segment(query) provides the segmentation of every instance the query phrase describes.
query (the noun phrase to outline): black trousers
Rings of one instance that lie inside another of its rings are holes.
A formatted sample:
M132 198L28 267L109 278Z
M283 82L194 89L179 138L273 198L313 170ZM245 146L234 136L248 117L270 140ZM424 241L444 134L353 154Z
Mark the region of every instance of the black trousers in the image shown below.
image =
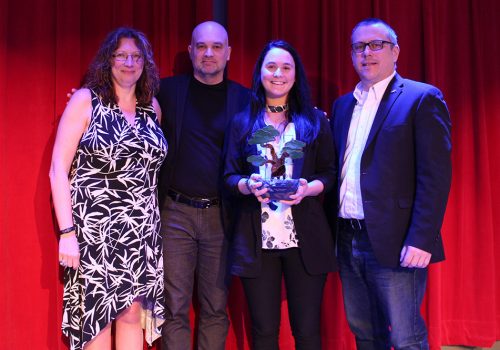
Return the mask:
M281 294L282 276L284 276L290 323L296 346L300 350L321 350L320 324L322 296L327 274L315 275L310 275L306 271L300 255L300 247L281 250L262 250L262 272L258 278L241 278L248 304L252 323L252 331L253 349L260 350L274 350L279 349L279 333L281 309Z

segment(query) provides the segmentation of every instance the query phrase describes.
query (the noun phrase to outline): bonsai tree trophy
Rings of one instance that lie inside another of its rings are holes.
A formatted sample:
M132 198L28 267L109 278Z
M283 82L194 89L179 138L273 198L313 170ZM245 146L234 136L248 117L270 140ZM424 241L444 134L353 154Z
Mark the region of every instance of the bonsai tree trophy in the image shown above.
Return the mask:
M297 159L303 157L303 148L306 144L302 141L293 139L285 143L279 156L271 142L281 134L273 126L269 125L254 132L248 142L249 145L260 145L264 151L268 148L270 152L261 152L265 154L250 155L246 160L253 165L258 167L264 165L267 167L270 166L270 172L266 170L263 180L263 186L269 189L266 195L270 197L271 201L290 200L289 196L297 191L299 184L299 179L288 178L286 171L286 159ZM264 153L267 153L271 156L268 156Z

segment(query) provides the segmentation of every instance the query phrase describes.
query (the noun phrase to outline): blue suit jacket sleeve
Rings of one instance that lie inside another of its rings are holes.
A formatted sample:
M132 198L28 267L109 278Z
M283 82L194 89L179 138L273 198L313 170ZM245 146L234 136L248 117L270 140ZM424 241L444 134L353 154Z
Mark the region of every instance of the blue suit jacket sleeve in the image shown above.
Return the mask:
M405 244L431 252L436 239L441 227L446 207L448 195L451 183L451 160L450 156L451 148L451 123L449 113L440 91L432 87L427 93L423 95L416 107L416 115L414 121L415 149L416 178L415 197L413 203L413 209Z

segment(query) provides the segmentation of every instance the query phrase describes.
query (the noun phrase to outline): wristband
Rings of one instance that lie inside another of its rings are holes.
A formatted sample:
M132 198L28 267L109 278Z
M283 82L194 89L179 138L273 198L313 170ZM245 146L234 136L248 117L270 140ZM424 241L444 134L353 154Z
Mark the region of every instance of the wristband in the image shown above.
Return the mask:
M63 229L58 232L61 234L65 234L71 232L76 230L74 229L76 229L74 225L73 226Z

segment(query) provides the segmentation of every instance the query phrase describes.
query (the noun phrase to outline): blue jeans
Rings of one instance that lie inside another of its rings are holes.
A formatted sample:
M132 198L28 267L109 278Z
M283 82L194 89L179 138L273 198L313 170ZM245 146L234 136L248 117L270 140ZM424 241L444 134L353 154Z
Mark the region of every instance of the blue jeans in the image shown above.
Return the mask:
M371 350L396 349L429 349L426 326L420 314L420 308L425 291L427 276L427 269L406 268L400 267L391 268L380 266L374 255L366 229L355 229L347 225L341 225L339 229L338 244L338 256L346 316L351 329L355 336L357 349L366 350Z
M279 350L279 337L281 309L281 295L282 277L284 276L288 306L289 319L295 341L295 349L300 350L321 350L320 320L321 316L321 305L324 287L326 279L326 274L310 275L306 271L301 258L299 248L278 250L262 250L262 271L257 278L241 278L248 304L252 322L252 349L259 350Z
M197 326L197 339L198 349L211 350L224 350L229 324L226 308L228 288L227 253L227 242L222 225L219 207L212 207L205 209L200 209L176 202L168 198L161 212L162 226L166 313L166 318L162 332L162 350L191 350L191 334L189 314L195 280L196 284L199 306L199 322Z

